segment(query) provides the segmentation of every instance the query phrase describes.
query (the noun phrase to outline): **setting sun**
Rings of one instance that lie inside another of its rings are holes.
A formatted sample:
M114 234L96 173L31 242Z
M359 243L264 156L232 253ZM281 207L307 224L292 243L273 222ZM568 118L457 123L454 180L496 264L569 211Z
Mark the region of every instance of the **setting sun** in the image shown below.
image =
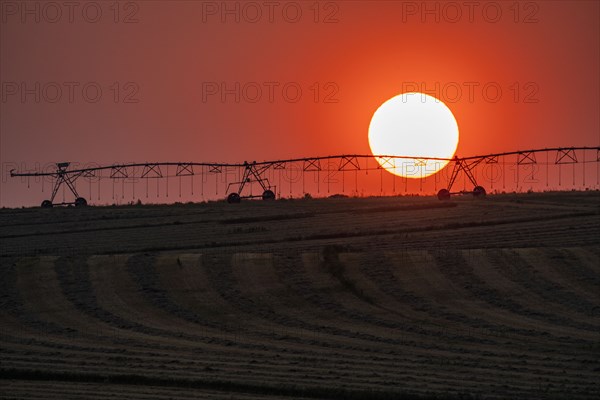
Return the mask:
M401 159L391 159L384 157L375 157L381 166L391 173L402 177L419 178L428 176L439 171L448 163L447 159L452 158L457 148L459 137L458 125L450 109L441 101L434 97L421 93L411 92L393 97L382 104L375 112L370 123L368 136L371 150L374 155L387 156L418 156L432 158L440 158L440 160L411 158Z

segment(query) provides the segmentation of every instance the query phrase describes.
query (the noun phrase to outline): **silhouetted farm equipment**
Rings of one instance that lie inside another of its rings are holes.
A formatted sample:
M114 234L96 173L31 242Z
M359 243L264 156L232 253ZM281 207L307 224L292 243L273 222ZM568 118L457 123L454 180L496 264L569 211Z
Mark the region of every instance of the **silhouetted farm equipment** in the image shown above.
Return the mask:
M545 156L546 162L539 163L546 166L546 183L548 179L548 167L551 163L559 167L559 183L561 178L560 167L564 164L583 164L583 183L585 187L585 163L596 163L600 162L600 147L561 147L508 152L466 157L443 158L410 156L364 155L339 155L256 162L230 163L176 162L132 163L69 169L71 164L67 162L57 163L54 171L32 171L10 172L11 177L50 177L52 181L52 190L50 198L43 201L40 206L48 208L58 205L86 206L89 202L78 193L75 183L79 179L83 178L99 180L103 179L122 180L129 179L138 180L154 178L167 178L167 191L169 177L194 177L197 173L222 174L226 170L235 170L239 179L226 184L226 199L228 203L238 203L243 199L259 199L270 201L275 199L277 187L271 184L267 174L285 170L293 164L301 174L309 173L354 172L378 170L394 171L408 161L425 165L429 162L442 162L452 166L452 171L445 186L436 193L439 200L449 200L452 196L467 194L480 198L485 197L487 192L474 173L475 168L482 165L502 164L503 169L506 165L506 159L516 170L516 178L518 183L520 166L536 166L539 158ZM471 190L452 191L460 174L472 186ZM57 194L61 187L66 189L74 196L72 201L56 202ZM248 193L247 187L254 183L258 184L261 190L261 194ZM175 168L175 175L169 175L168 168ZM554 156L554 161L550 162L550 155Z

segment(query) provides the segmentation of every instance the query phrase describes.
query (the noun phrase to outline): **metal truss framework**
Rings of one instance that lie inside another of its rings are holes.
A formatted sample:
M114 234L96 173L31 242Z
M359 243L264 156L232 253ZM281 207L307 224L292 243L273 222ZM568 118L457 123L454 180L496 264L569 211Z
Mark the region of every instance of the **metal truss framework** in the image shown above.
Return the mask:
M368 161L374 158L378 161L375 169L396 169L398 160L408 160L416 166L425 166L429 160L453 163L453 168L446 188L438 191L438 199L448 199L451 194L470 193L476 196L486 195L485 189L478 184L474 170L480 163L497 164L501 157L516 155L517 172L520 165L537 165L536 154L555 152L555 165L585 163L585 150L597 150L595 159L586 162L600 162L600 147L559 147L498 153L467 157L441 158L433 157L382 155L339 155L256 162L230 163L182 162L164 162L119 164L76 169L68 169L70 162L56 163L56 170L51 172L21 172L9 171L12 177L50 176L54 178L53 188L50 200L44 200L41 206L50 207L54 204L74 204L79 206L86 205L87 201L78 194L74 183L79 177L103 178L102 171L108 171L108 178L113 179L138 178L158 178L169 177L168 173L163 175L163 168L175 167L175 177L194 176L197 168L205 169L210 173L219 174L230 168L239 168L242 173L241 181L229 183L227 187L228 201L234 203L239 202L241 198L261 197L265 200L271 200L275 198L274 188L265 175L268 170L282 170L292 163L302 164L302 172L319 172L325 170L321 162L327 162L327 169L337 164L337 171L350 171L369 170ZM452 189L461 171L474 187L473 191L452 193ZM63 185L73 194L75 201L71 203L53 203L58 192ZM242 196L245 187L252 182L258 183L264 192L258 196L250 195ZM577 151L582 151L583 161L579 161ZM237 190L231 191L232 186Z

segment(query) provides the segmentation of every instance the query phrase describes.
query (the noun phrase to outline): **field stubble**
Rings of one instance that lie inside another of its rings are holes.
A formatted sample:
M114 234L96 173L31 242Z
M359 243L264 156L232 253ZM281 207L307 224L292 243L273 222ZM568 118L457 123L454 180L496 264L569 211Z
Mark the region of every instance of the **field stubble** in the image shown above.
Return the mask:
M600 338L600 194L576 192L493 196L481 201L463 197L446 204L430 198L388 198L258 202L161 206L0 210L0 227L2 279L0 285L1 398L69 398L117 396L121 398L226 398L255 399L306 398L490 398L591 399L599 396Z

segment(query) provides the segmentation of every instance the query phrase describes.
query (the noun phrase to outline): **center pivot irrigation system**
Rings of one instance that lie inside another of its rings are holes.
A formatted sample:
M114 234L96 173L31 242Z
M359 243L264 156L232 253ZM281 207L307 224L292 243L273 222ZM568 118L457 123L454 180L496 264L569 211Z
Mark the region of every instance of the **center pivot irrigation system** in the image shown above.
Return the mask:
M532 165L538 163L536 156L545 153L548 166L549 155L553 153L555 165L584 163L598 163L600 159L600 147L559 147L499 153L467 157L442 158L428 157L376 155L343 155L303 158L271 161L234 163L176 162L134 163L92 167L88 168L69 169L70 162L57 163L55 172L20 172L10 171L11 177L50 177L54 179L51 197L41 203L41 207L48 208L57 205L73 205L80 207L87 205L87 200L78 193L75 183L79 178L107 178L111 179L132 178L164 178L161 167L176 167L175 177L195 176L195 168L207 169L210 173L220 173L226 168L240 168L242 172L240 181L227 184L227 203L238 203L245 198L261 198L267 201L274 200L276 196L273 186L266 175L269 170L283 170L290 164L301 164L303 172L317 172L326 169L322 166L324 162L337 165L337 171L353 171L368 170L368 162L374 158L378 160L377 169L389 169L396 168L396 161L411 161L417 166L425 166L428 161L447 161L453 168L446 187L438 191L437 196L439 200L448 200L452 195L463 194L470 194L476 197L485 197L486 189L478 183L473 169L481 164L498 164L500 157L515 156L515 165ZM469 191L451 191L461 171L474 187ZM67 187L74 197L74 202L54 202L60 187ZM244 194L244 187L253 182L258 183L263 191L261 195ZM586 151L595 153L586 160ZM104 175L102 171L108 171L110 175Z

